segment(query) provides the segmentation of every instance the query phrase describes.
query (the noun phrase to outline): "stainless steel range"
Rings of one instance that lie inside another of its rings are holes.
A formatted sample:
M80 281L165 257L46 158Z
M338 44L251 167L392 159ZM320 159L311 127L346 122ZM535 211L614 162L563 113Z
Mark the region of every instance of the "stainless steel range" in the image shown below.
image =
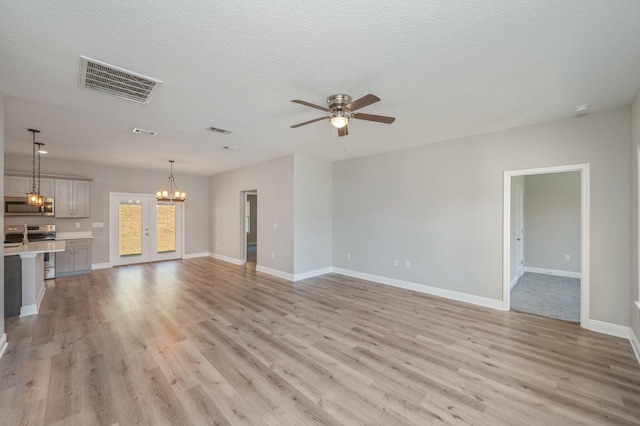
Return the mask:
M10 225L5 226L5 243L22 243L24 236L25 226L27 229L27 235L28 241L34 242L39 241L52 241L56 239L56 234L55 225ZM51 279L55 278L55 253L44 253L44 279Z

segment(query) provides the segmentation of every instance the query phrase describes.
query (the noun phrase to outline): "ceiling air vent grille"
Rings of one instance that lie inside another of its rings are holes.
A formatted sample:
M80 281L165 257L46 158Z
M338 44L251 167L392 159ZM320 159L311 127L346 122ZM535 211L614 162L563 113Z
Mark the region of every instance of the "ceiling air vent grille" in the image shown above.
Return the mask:
M234 133L232 131L214 127L213 125L206 129L213 132L221 133L227 135Z
M107 64L82 56L81 55L79 87L100 91L115 96L132 101L145 104L149 102L156 92L162 82L158 80L135 73Z

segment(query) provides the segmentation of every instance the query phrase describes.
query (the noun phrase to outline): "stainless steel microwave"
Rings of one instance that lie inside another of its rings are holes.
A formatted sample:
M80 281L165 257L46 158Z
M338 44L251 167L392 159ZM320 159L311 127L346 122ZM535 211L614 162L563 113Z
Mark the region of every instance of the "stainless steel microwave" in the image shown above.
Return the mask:
M4 202L4 216L54 216L54 198L44 198L44 204L41 206L35 206L27 204L27 196L23 197L5 197Z

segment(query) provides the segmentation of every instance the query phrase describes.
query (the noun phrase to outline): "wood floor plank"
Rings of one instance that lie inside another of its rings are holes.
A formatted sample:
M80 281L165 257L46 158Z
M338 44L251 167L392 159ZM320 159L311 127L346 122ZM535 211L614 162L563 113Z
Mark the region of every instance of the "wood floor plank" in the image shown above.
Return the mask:
M210 258L202 258L97 270L91 274L48 281L39 316L5 319L9 345L0 363L0 425L127 425L131 424L262 425L354 424L415 425L435 424L476 425L557 425L640 424L640 366L627 340L591 332L571 323L522 313L497 311L334 274L325 275L294 283Z

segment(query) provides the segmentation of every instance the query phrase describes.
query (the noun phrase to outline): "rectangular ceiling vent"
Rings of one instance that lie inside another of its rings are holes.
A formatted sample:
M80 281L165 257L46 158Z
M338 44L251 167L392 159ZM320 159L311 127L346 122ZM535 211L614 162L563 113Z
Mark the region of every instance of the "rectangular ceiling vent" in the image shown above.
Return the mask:
M128 100L140 103L147 104L155 94L162 82L158 80L129 71L82 56L81 55L79 85L80 87L95 90Z
M207 130L214 132L221 133L227 135L231 134L234 132L227 130L223 129L214 127L215 126L210 126Z
M138 134L143 134L151 136L153 136L157 135L157 132L138 128L134 128L133 127L132 132Z

